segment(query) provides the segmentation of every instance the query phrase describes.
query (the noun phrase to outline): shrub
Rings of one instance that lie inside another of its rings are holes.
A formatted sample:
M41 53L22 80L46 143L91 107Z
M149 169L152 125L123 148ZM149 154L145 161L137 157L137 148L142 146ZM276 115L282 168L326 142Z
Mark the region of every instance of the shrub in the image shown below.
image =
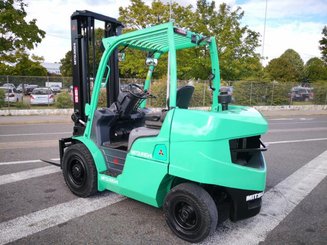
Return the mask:
M211 104L212 93L210 89L208 89L208 83L204 82L206 81L203 81L199 82L195 82L193 86L194 86L195 89L191 100L190 107L201 107L210 106Z
M70 94L67 92L62 92L57 95L56 103L55 104L57 108L71 108L73 105Z
M233 96L235 99L236 104L245 105L285 105L290 103L289 94L293 85L294 84L288 83L269 82L261 81L238 81L233 84L234 87Z
M25 103L21 101L20 102L16 102L15 105L16 108L19 109L29 109L30 108L30 104Z
M101 89L99 96L98 103L98 108L103 108L107 107L106 89Z
M318 81L313 84L314 90L314 98L313 100L314 104L319 104L323 105L327 104L327 81Z
M4 90L0 89L0 108L4 106L5 102L5 94Z

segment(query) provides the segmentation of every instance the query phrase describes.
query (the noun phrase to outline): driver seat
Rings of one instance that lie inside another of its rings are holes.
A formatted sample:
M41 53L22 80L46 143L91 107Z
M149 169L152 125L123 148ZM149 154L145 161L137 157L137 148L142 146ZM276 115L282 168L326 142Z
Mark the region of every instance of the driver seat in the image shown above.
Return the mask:
M188 109L194 90L194 87L190 85L185 85L185 86L178 88L176 96L176 106L182 109ZM167 113L168 109L164 109L160 112L152 112L145 115L145 123L146 127L153 128L161 128L163 122ZM167 104L167 108L169 108L169 99L168 97Z
M130 132L128 143L128 149L129 151L131 147L135 140L142 137L154 137L158 135L160 131L160 129L165 118L166 114L168 110L166 109L165 109L160 112L155 112L149 113L145 115L145 127L141 127L135 128ZM177 106L182 109L188 109L194 90L194 86L187 85L182 87L177 90L176 106ZM167 102L167 107L169 107L169 98Z

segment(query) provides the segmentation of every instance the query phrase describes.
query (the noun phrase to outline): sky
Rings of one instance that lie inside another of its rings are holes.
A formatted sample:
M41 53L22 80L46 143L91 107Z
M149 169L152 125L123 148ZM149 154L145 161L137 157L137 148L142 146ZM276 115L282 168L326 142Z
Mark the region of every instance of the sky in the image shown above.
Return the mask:
M266 58L261 62L265 65L272 59L277 58L289 48L293 49L299 53L304 62L313 57L320 57L319 45L319 41L322 37L321 33L324 26L327 25L327 0L267 0L267 9L264 47L259 47L257 51ZM126 7L130 4L130 0L24 0L28 5L26 10L28 19L37 19L37 24L41 30L47 31L44 40L30 53L40 56L44 56L45 62L59 62L64 57L66 52L70 50L70 17L73 12L77 10L87 10L112 17L117 18L119 14L118 11L119 7ZM252 30L260 32L262 41L264 30L266 0L216 0L216 6L223 2L227 3L234 11L237 7L241 7L245 14L241 21L242 25L246 25ZM182 5L190 4L196 7L196 0L179 0L178 3ZM151 3L153 0L142 0L147 3ZM169 0L163 0L163 2L169 2Z

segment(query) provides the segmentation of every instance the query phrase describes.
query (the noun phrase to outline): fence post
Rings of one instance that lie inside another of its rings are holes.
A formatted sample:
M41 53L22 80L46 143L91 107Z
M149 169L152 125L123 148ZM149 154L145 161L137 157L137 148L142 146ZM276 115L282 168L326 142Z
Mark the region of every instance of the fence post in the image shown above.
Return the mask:
M253 87L253 83L251 80L250 93L250 107L252 104L252 91Z
M273 80L272 84L273 82L272 87L272 94L271 105L273 105L274 93L274 84L275 84Z
M204 79L203 84L203 108L205 105L205 100L206 90L205 92L206 88L205 90L206 86L206 82Z

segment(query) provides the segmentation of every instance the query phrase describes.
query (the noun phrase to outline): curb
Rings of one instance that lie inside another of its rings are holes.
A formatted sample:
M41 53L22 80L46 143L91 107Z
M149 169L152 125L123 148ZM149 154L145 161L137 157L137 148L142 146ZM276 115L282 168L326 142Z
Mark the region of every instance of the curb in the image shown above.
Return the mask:
M307 112L314 112L318 113L320 112L324 114L327 113L327 105L303 105L299 106L289 105L283 105L279 106L254 106L252 107L262 112L279 112L277 111L292 112L300 111ZM56 115L70 115L73 113L73 109L30 109L26 110L0 110L0 116L28 116L37 115L41 116ZM197 109L203 109L207 110L210 108L208 107L202 107ZM154 108L154 110L161 110L158 108Z

